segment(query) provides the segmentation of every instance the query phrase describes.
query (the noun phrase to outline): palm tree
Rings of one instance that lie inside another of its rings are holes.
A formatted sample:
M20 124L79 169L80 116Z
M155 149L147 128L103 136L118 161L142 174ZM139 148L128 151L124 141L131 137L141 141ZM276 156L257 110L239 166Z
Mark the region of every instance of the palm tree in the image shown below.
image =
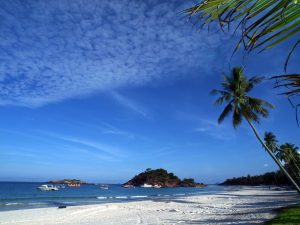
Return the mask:
M290 163L292 161L296 162L298 160L299 156L298 150L299 148L293 144L289 143L281 144L278 152L278 157L283 161L286 163Z
M273 105L264 100L249 96L248 93L253 89L256 84L260 83L264 78L256 76L249 79L244 76L243 69L240 67L236 67L232 69L232 73L229 75L224 74L224 80L222 84L223 89L221 90L214 89L211 93L220 95L220 97L216 100L215 105L222 105L224 101L228 103L227 104L218 119L219 124L232 112L232 121L234 128L241 124L243 118L247 121L254 133L257 138L272 158L282 170L295 187L300 194L300 188L273 153L267 146L262 139L261 139L252 122L259 123L260 117L266 117L269 115L268 108L274 108Z
M277 152L278 148L278 141L275 135L271 132L265 132L265 134L264 138L265 144L272 152L274 155Z
M284 143L286 144L281 145L277 154L277 156L280 160L284 162L288 170L290 170L293 175L295 176L296 180L298 180L300 175L300 167L299 169L300 161L300 156L298 152L298 147L293 144L289 143Z

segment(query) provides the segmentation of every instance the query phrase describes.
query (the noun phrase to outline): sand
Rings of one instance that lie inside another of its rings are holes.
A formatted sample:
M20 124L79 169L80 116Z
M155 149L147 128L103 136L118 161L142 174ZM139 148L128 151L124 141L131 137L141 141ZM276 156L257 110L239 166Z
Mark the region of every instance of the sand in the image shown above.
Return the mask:
M277 191L258 188L244 188L240 190L223 192L218 194L193 196L168 199L152 200L130 202L114 203L68 207L64 209L52 208L46 208L6 211L0 212L0 224L3 225L54 225L58 224L71 225L109 225L122 224L126 225L143 224L221 224L259 224L274 217L276 215L273 209L297 203L300 203L300 197L293 191Z

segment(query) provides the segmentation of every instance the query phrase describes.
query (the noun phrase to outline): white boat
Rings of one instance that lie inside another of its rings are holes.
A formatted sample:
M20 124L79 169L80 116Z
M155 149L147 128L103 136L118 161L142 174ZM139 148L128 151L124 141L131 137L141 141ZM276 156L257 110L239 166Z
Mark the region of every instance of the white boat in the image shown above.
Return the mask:
M152 187L157 188L161 188L161 185L156 184Z
M59 190L58 187L57 187L53 185L49 185L45 184L38 187L38 189L42 191L58 191Z
M139 187L146 188L150 188L154 187L150 184L145 183Z
M109 186L107 185L100 185L100 189L108 190L109 188Z
M122 187L127 188L135 188L134 185L124 184L126 185L122 185Z

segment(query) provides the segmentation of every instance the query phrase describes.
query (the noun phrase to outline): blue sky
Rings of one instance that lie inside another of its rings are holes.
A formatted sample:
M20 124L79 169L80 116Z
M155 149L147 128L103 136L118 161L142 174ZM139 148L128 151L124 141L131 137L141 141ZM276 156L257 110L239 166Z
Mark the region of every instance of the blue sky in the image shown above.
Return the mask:
M179 1L91 1L0 1L0 60L0 116L0 180L44 181L50 179L77 178L89 181L117 183L125 181L147 168L164 168L182 177L193 177L198 181L211 183L220 182L229 177L273 171L276 167L250 131L246 123L234 131L229 119L219 126L216 122L222 108L213 107L214 98L208 94L210 90L219 86L222 72L228 72L233 65L245 66L245 73L251 75L262 75L282 74L286 50L293 42L287 43L262 54L253 53L244 60L240 52L230 60L236 37L220 32L209 32L196 29L179 12L194 3ZM299 145L299 129L296 124L294 114L287 100L272 88L273 82L267 81L258 87L252 94L276 104L269 118L262 121L258 128L260 132L273 131L281 142L292 142ZM293 57L289 67L290 72L300 72Z

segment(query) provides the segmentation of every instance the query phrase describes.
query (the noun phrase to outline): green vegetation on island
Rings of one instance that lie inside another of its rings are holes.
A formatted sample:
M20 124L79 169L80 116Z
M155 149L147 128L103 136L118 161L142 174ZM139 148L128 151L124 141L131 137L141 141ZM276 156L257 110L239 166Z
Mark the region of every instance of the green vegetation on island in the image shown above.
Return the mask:
M172 173L167 173L169 172L163 169L157 169L153 170L149 168L147 170L135 176L130 180L123 185L127 185L140 186L145 184L154 185L158 185L162 187L199 187L206 186L202 183L197 183L191 178L186 178L182 180Z
M279 171L275 172L269 172L262 175L250 176L251 175L228 179L226 180L222 183L219 185L247 185L251 186L262 185L270 185L283 186L290 185L290 182L282 172L283 171Z
M54 180L48 181L48 183L59 184L64 184L68 185L69 184L81 184L79 185L84 184L88 184L87 182L76 179L65 179L61 180Z
M280 144L275 135L271 132L266 132L264 137L264 141L265 145L269 148L272 153L283 166L284 168L290 175L295 181L296 183L300 184L300 155L298 151L299 149L295 144L289 143ZM276 172L269 172L262 175L252 176L249 175L245 177L246 176L236 178L228 179L221 184L225 185L279 185L277 186L284 185L288 185L288 186L292 184L288 178L281 170Z

